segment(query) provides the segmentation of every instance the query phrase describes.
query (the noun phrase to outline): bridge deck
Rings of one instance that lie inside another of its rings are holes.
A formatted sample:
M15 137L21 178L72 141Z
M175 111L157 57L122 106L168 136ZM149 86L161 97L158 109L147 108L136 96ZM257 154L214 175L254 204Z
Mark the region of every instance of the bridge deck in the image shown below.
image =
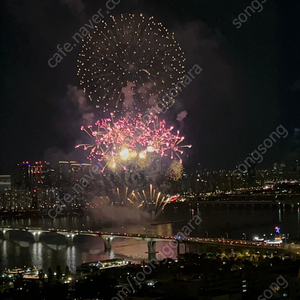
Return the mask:
M192 237L188 237L180 238L176 236L171 236L151 235L145 234L123 233L106 232L87 230L78 230L58 229L52 228L48 229L35 227L18 227L0 226L0 230L4 231L11 230L19 230L31 232L54 232L58 234L65 235L79 235L98 236L104 238L132 238L141 240L162 241L176 241L184 243L193 243L206 244L211 246L240 247L254 248L258 249L262 248L268 250L268 249L274 251L275 249L282 250L300 249L300 245L282 244L267 244L266 242L262 242L246 240L234 240L230 239L210 238Z

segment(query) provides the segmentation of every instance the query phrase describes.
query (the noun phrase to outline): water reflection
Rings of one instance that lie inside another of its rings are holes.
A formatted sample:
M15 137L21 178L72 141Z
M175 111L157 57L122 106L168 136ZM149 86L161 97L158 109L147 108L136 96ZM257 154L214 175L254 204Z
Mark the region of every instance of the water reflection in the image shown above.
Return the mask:
M278 212L279 218L279 222L282 222L282 211L280 207Z
M2 246L1 244L2 248L1 246L2 252L1 259L2 265L7 266L8 264L8 260L9 262L8 257L7 251L8 249L8 243L10 242L6 241L3 241Z
M32 266L37 267L35 268L41 269L44 267L43 258L43 247L42 243L38 242L40 243L34 243L31 248L31 258Z
M212 209L202 210L197 208L193 210L181 211L163 214L163 218L174 222L159 224L151 223L146 221L141 224L123 224L110 228L104 228L99 220L91 217L74 217L50 219L6 220L1 220L1 226L30 227L78 229L87 229L112 232L138 233L152 235L169 236L177 234L191 220L193 215L200 215L203 221L198 227L193 223L195 229L191 232L191 236L206 237L205 231L209 232L209 236L217 237L228 233L230 238L241 238L244 231L249 239L254 235L259 235L274 233L274 225L278 226L278 221L284 233L290 233L291 238L298 238L300 231L300 210L276 210L241 210L237 209L227 210L216 210ZM1 260L0 271L4 268L23 267L24 265L42 268L46 271L50 266L54 271L59 263L63 271L67 265L71 272L75 272L76 268L83 262L117 258L124 258L135 261L140 261L147 258L147 243L142 240L115 238L112 243L112 251L105 252L102 237L87 237L83 240L78 237L74 246L68 247L64 244L56 245L57 239L51 240L51 244L39 243L31 243L24 241L17 243L0 239L0 256ZM161 251L166 242L157 242L156 247L157 251ZM186 252L185 245L181 244L180 253ZM170 257L175 258L178 250L174 248L174 252Z
M75 246L71 246L67 248L66 253L66 264L69 268L71 270L69 271L73 273L77 270L76 269L77 264L80 264L80 260L79 259L77 263L77 253L76 248Z

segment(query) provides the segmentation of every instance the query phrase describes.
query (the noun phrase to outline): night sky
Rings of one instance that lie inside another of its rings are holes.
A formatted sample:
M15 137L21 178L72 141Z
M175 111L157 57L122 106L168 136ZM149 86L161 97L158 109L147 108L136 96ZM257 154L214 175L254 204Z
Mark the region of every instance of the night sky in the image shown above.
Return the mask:
M294 127L300 127L299 111L300 91L300 0L278 1L267 0L263 5L263 11L254 14L238 29L231 23L250 4L251 0L188 0L184 1L170 0L123 0L111 13L117 15L124 13L143 13L148 16L152 15L169 29L175 32L175 37L180 43L187 56L186 70L197 64L204 70L178 97L176 104L166 116L169 123L181 128L187 139L193 146L185 163L188 169L196 168L199 162L202 168L221 169L233 169L238 161L242 161L254 150L281 124L289 131L289 137L276 143L265 155L260 167L269 167L275 161L289 161L295 151L294 136ZM72 41L72 35L100 9L105 7L106 0L1 0L2 45L1 50L1 78L0 139L1 143L0 174L6 174L16 163L26 160L47 160L54 161L67 159L84 160L84 154L73 148L81 138L82 113L67 95L68 85L79 86L79 80L76 74L76 62L80 48L78 45L56 68L49 68L48 61L57 50L56 45ZM175 118L181 110L187 110L188 114L181 124Z

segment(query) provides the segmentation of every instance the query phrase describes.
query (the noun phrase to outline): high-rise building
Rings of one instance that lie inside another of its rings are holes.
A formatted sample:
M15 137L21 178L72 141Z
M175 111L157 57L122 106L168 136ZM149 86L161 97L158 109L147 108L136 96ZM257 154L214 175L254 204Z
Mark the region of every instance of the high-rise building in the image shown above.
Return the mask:
M247 171L248 175L248 186L250 187L254 187L256 184L256 170L255 163L250 163L250 166L249 166Z
M0 192L3 192L10 189L11 187L11 176L9 175L0 175Z
M59 179L62 180L70 182L75 181L83 177L85 173L89 171L90 170L92 165L90 164L83 163L79 163L76 161L59 161Z
M48 172L50 172L50 163L47 162L37 161L33 163L27 161L17 165L12 172L11 177L11 184L12 188L17 188L27 190L32 190L33 188L37 188L45 185L47 181L48 176Z
M298 145L300 145L300 128L294 128L294 143Z
M32 208L32 196L30 191L21 189L13 188L0 193L0 210L7 211L22 211L31 210Z

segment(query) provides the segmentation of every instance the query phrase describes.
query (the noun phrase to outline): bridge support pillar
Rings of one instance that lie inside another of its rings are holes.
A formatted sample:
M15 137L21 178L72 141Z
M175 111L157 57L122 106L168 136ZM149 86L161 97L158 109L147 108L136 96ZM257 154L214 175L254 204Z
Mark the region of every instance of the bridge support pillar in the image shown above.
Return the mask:
M36 243L40 241L40 234L36 232L33 233L34 242L36 242Z
M260 248L259 253L262 258L264 258L265 255L266 257L266 250L262 249L261 250Z
M8 240L9 238L9 230L2 230L3 234L3 238L4 240Z
M148 260L150 261L154 259L155 261L156 257L156 242L154 241L147 241L148 251Z
M178 240L177 243L177 257L179 260L180 252L180 244L181 244Z
M296 253L292 252L291 251L291 255L290 253L291 260L296 260L297 257Z
M197 252L195 253L199 252L198 249L199 251L198 245L196 245L195 250L196 251L191 250L192 245L182 241L181 242L177 240L177 257L178 259L181 254L189 253L186 251L193 252L191 253ZM181 253L180 249L181 245L184 245L184 249L183 251L185 252Z
M71 236L66 236L67 244L69 246L73 246L74 244L74 235L69 235Z
M105 239L104 237L105 250L106 252L111 250L112 246L112 243L113 237L106 237Z
M219 254L226 254L226 248L224 247L219 247L219 251L222 252Z
M199 254L206 254L207 252L207 247L206 245L197 243L197 249L196 253Z

